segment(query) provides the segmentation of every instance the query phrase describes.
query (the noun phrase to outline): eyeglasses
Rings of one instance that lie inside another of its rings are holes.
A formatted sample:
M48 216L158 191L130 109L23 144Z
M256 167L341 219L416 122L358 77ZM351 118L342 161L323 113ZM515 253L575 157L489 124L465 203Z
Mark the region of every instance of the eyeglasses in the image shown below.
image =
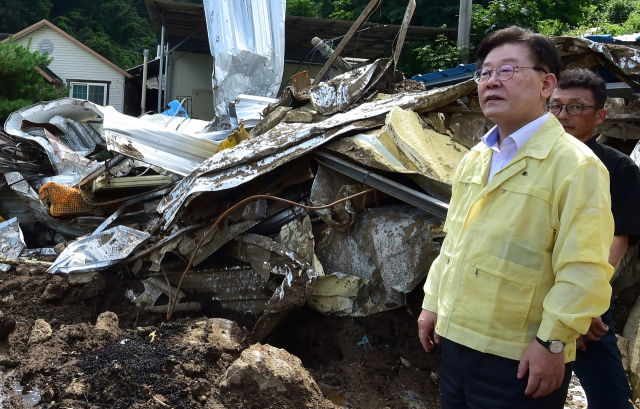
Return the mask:
M500 65L496 70L480 69L476 70L474 74L474 81L479 84L487 83L491 77L493 72L496 72L496 75L499 80L504 81L510 80L514 75L516 68L521 69L525 68L528 69L532 69L536 71L547 73L544 69L537 67L523 67L513 66L509 64Z
M560 115L564 107L569 115L576 116L581 115L583 112L585 107L591 107L595 109L599 109L596 106L576 103L563 104L555 103L551 103L548 107L550 112L556 116Z

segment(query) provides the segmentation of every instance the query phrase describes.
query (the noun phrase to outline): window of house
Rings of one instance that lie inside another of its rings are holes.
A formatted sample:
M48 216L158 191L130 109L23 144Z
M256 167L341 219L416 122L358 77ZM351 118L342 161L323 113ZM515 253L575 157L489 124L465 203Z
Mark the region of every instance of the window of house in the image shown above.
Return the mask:
M80 83L70 83L70 97L80 99L87 100L94 103L99 105L106 106L107 84Z

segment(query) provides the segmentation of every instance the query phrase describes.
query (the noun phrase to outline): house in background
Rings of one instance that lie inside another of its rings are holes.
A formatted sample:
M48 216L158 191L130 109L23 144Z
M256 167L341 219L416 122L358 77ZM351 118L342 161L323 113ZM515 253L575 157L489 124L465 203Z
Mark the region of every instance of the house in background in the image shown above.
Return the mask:
M43 20L11 36L14 42L26 47L31 39L30 51L38 51L43 54L49 54L52 59L51 63L42 74L46 78L59 78L62 83L69 87L70 97L87 100L103 106L110 105L120 112L124 111L124 95L125 79L132 77L128 73L74 38L47 20ZM6 38L3 42L10 41Z
M160 70L161 58L149 60L145 92L145 107L141 109L143 65L127 69L133 78L127 80L126 114L136 116L147 111L165 111L168 101L177 100L182 103L190 117L210 121L214 115L212 83L213 59L210 50L204 5L163 0L144 0L159 45L164 34L165 54L161 77ZM290 77L298 71L308 70L312 80L317 75L325 61L320 52L314 52L312 40L315 36L326 40L333 39L334 48L355 22L291 16L287 15L285 19L285 61L282 88L286 86ZM365 23L362 30L343 49L341 56L353 64L367 64L379 58L389 57L392 44L400 29L400 25ZM447 28L409 26L405 40L405 48L412 43L436 38L441 34L453 37L458 30Z

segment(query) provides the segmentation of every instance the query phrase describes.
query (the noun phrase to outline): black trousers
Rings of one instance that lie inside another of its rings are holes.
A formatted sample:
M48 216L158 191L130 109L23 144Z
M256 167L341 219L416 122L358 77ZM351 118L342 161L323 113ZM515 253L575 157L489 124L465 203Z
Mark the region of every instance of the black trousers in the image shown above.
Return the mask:
M441 386L443 409L563 409L572 373L572 364L566 364L564 381L561 387L545 397L535 398L524 394L528 381L528 375L522 379L517 379L518 361L480 352L443 338L441 344L442 349L441 358Z
M586 343L586 352L578 349L576 355L576 361L572 366L585 391L589 409L634 409L630 400L631 392L621 360L621 355L617 343L611 314L613 307L602 317L604 323L609 326L609 330L599 341Z

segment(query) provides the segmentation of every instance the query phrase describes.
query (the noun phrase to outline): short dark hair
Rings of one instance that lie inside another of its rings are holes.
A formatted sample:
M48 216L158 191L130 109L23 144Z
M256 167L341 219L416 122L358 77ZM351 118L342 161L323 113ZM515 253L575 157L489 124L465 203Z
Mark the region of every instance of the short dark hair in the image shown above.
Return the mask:
M528 47L535 65L538 68L542 68L548 73L552 73L558 78L562 67L562 61L559 53L554 43L549 37L516 26L512 26L507 28L494 31L484 38L480 44L476 54L478 59L476 63L477 68L481 68L487 56L493 49L506 44L522 44Z
M561 74L557 84L557 88L565 90L569 89L578 88L588 89L592 92L595 102L596 107L600 109L604 108L607 97L606 83L602 77L596 73L587 69L581 68L564 70Z

